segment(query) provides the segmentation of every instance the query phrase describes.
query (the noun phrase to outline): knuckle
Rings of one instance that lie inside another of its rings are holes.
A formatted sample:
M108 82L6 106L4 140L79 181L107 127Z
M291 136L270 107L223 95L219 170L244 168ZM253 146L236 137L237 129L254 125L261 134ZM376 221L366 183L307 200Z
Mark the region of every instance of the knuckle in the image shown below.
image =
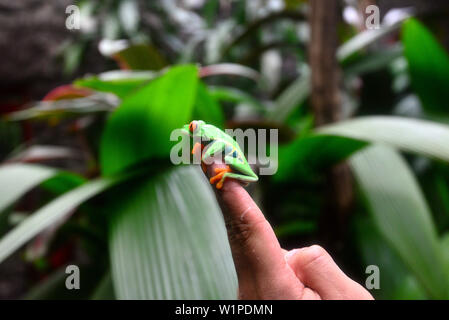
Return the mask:
M228 237L230 242L238 243L241 246L247 246L253 236L265 222L265 220L261 220L250 222L244 220L236 219L230 219L225 222L228 233Z

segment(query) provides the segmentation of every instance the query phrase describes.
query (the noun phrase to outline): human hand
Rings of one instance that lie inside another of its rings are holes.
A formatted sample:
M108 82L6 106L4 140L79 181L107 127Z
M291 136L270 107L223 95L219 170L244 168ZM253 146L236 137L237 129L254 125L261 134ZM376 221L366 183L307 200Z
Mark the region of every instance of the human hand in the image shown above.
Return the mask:
M305 300L328 299L350 299L354 300L373 299L370 293L360 285L344 274L325 250L317 245L289 251L282 249L271 226L245 189L237 181L230 179L225 182L222 190L216 190L218 200L222 209L239 284L239 299L282 299L289 300L298 299ZM214 164L207 169L209 173L220 165Z

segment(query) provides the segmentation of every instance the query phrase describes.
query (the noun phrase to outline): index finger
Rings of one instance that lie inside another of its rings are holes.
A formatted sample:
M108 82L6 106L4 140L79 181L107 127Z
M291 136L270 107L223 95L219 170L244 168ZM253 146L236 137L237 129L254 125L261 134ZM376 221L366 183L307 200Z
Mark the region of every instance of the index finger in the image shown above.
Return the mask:
M223 213L235 266L239 280L239 284L242 285L250 279L254 280L258 283L258 278L264 279L262 281L266 283L266 279L272 279L278 276L282 269L286 268L286 264L283 252L271 226L259 208L245 189L235 180L230 179L225 181L222 189L216 190L217 198ZM208 167L209 176L213 176L214 169L223 165L214 164Z

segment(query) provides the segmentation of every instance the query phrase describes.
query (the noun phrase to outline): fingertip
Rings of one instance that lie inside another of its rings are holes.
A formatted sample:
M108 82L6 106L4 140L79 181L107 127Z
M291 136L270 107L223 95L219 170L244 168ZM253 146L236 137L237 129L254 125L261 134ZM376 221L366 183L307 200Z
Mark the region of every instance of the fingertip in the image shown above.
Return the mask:
M332 259L325 249L318 245L312 245L312 246L291 250L286 258L288 263L292 266L297 274L297 276L301 278L310 270L312 271L317 269L321 265L325 265L334 261Z
M324 248L318 245L311 245L313 246L303 248L300 252L301 252L302 257L305 261L306 265L307 264L315 262L320 259L324 259L333 260Z

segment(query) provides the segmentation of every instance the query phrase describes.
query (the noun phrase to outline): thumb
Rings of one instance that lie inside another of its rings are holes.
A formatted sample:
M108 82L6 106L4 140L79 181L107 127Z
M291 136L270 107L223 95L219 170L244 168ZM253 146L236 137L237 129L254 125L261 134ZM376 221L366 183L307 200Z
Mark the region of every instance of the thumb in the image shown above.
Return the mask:
M286 258L288 263L302 283L307 287L318 293L322 299L333 300L372 300L373 298L369 292L360 285L345 275L333 260L329 254L320 246L315 245L313 246L294 250L289 252Z

